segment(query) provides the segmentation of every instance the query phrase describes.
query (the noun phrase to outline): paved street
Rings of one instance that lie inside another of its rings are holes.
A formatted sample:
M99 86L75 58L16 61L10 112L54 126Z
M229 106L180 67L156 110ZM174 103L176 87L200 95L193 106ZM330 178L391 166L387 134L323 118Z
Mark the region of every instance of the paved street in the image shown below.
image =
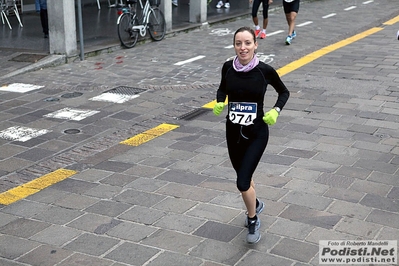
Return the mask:
M132 265L194 266L251 265L319 265L319 240L399 240L399 42L396 37L399 26L399 10L397 0L321 0L302 2L297 20L297 37L289 47L284 44L287 28L282 8L275 8L269 14L268 38L259 41L258 53L261 59L276 68L292 94L276 124L271 127L269 144L254 177L258 197L267 204L260 216L262 238L256 245L248 245L245 241L247 230L244 226L245 207L235 185L235 174L228 158L224 131L225 113L216 118L206 106L215 99L222 63L233 55L232 35L238 27L253 25L250 15L193 30L169 35L162 42L148 42L129 49L120 49L60 65L17 74L1 73L0 83L0 266L31 265L107 265L111 266ZM269 86L264 108L272 108L277 93Z

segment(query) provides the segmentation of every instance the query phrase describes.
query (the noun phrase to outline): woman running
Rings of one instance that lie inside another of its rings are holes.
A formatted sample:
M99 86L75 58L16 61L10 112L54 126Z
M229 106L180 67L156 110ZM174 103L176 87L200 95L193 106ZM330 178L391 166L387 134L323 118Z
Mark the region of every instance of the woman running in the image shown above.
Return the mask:
M216 96L216 103L213 109L214 115L220 115L224 108L224 103L228 95L228 111L226 123L226 138L229 157L237 175L237 187L241 194L247 210L247 217L244 224L248 227L247 242L252 244L258 242L261 237L259 230L260 226L259 213L264 209L264 203L258 200L256 196L254 181L252 179L253 174L262 156L267 144L269 135L268 125L275 124L280 113L289 98L289 92L276 71L270 66L260 61L254 52L258 46L254 30L249 27L241 27L234 33L234 46L236 55L234 59L224 63L222 68L221 81ZM274 107L268 112L263 112L265 92L269 83L279 93Z

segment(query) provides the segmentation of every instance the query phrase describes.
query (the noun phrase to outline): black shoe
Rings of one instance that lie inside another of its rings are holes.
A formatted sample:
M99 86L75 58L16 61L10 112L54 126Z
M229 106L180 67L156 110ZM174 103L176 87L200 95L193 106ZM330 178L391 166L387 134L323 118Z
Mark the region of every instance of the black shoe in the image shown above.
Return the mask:
M50 36L48 34L44 34L44 38L48 38Z
M259 200L259 204L257 208L256 206L256 215L260 214L264 209L265 205L264 202L260 201ZM246 217L245 221L244 225L246 226L244 227L248 227L248 220Z

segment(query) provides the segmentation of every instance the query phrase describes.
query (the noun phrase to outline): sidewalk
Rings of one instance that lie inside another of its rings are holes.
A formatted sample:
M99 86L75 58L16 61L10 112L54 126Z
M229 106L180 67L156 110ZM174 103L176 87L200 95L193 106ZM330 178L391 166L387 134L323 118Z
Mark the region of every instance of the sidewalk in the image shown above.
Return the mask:
M48 55L49 46L48 39L44 39L41 30L39 15L33 12L27 12L22 15L23 28L18 27L17 22L15 17L9 17L13 27L11 31L6 24L0 30L0 35L3 36L0 40L0 60L2 63L2 69L0 76L5 78L22 73L39 69L45 67L61 64L67 60L61 55ZM102 3L102 9L98 10L96 0L93 3L84 5L82 14L83 20L84 47L85 57L94 55L105 52L121 49L116 30L117 8L106 8L106 2ZM213 1L208 8L208 21L210 24L219 23L250 14L247 2L235 0L231 0L231 8L227 9L216 9L216 1ZM169 32L166 38L187 30L193 30L200 27L200 24L193 23L189 23L189 8L188 1L181 0L179 6L173 8L172 12L173 19L172 32ZM281 8L281 0L276 0L273 5L274 8Z

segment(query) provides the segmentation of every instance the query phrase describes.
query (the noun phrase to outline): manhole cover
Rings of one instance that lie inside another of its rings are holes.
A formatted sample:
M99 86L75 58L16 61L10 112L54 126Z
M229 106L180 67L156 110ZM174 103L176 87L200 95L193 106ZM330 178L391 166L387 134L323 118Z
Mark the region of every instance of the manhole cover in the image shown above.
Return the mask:
M124 86L120 86L115 88L114 88L104 92L105 93L111 93L127 95L135 95L145 91L145 89L130 87Z
M38 54L21 54L15 57L8 61L25 62L36 63L38 61L47 56L48 55Z
M191 120L199 116L204 114L205 113L210 111L210 109L203 108L199 108L189 112L177 118L179 120Z
M68 129L64 131L64 133L69 134L76 134L80 133L80 130L76 129Z
M45 99L44 100L44 101L49 102L59 101L59 99L58 98L50 97Z
M61 97L66 98L71 98L78 97L82 95L83 95L83 93L77 92L73 92L71 93L67 93L62 95Z

